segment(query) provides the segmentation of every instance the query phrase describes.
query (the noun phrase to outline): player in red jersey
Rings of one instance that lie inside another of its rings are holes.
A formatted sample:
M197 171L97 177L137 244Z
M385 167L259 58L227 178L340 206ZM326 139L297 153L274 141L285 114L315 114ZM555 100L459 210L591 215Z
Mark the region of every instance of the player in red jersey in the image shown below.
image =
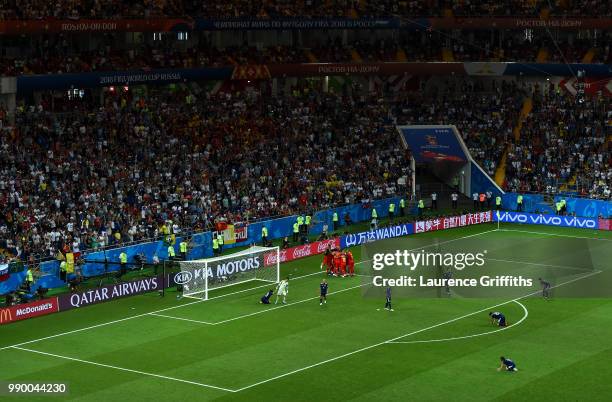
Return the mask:
M340 271L342 263L342 257L340 252L338 251L334 251L333 254L333 272L334 276L338 276L340 273Z
M348 272L350 276L354 276L354 267L355 265L353 256L350 250L347 250L346 253L346 263L347 261Z
M347 261L347 257L345 252L340 252L340 268L342 277L346 277L346 271Z
M324 255L323 261L321 265L322 270L324 265L325 266L327 275L331 275L332 274L333 262L333 257L331 249L328 247Z

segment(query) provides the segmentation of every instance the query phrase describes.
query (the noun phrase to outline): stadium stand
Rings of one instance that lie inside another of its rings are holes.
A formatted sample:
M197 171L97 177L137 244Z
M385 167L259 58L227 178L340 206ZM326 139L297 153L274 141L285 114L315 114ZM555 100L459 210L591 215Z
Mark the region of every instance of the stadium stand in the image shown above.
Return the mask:
M188 91L162 92L149 96L119 96L98 107L93 101L80 110L67 113L49 113L46 103L25 107L17 114L15 127L2 134L0 180L1 199L0 232L11 234L5 247L22 255L53 256L58 249L75 248L84 249L157 237L159 226L170 220L182 230L202 230L221 218L232 221L284 215L390 196L408 189L398 187L398 179L409 174L409 168L387 115L386 106L375 97L323 94L308 90L271 98L254 91L198 98ZM97 153L96 159L91 158L92 149ZM29 149L26 155L19 149Z
M125 3L115 0L101 0L97 1L85 0L76 1L60 0L51 3L37 0L18 1L12 0L1 0L0 5L0 19L87 18L130 18L175 17L194 16L212 18L234 18L238 17L259 18L300 17L391 17L395 16L408 17L455 16L459 17L482 16L506 17L511 16L538 16L543 14L553 16L584 16L603 17L612 15L612 11L609 2L592 1L574 1L542 2L526 0L490 1L433 0L423 1L373 0L362 1L350 0L304 0L298 1L278 0L256 1L235 0L222 2L196 2L184 0L174 0L161 2L145 1L136 1Z
M33 50L23 54L4 57L0 61L0 74L8 76L27 74L65 73L156 68L186 68L256 64L327 62L346 63L361 62L444 61L444 48L453 61L494 61L572 63L584 62L586 57L590 63L610 63L612 57L609 44L612 40L611 32L604 32L603 36L586 39L570 34L563 35L554 45L545 32L535 33L528 39L523 31L510 30L493 33L479 31L463 32L460 38L443 31L435 33L409 31L404 34L401 41L396 42L384 35L379 38L359 38L349 44L343 44L339 36L328 36L326 40L317 39L297 45L280 45L254 46L247 43L237 46L215 47L205 35L179 48L172 45L172 41L158 43L152 42L127 46L121 43L122 39L116 35L108 35L91 50L77 51L69 45L69 38L64 35L53 35L35 40ZM6 40L5 46L14 49L14 53L20 53L20 40ZM564 50L562 54L557 51L556 46ZM548 56L537 59L541 53ZM542 45L534 46L534 42Z
M86 249L156 237L160 226L169 220L183 230L203 230L219 219L244 220L281 215L390 196L408 190L399 186L409 174L408 164L391 124L457 124L470 151L492 178L505 148L509 145L505 189L516 191L558 192L569 182L590 196L609 199L612 172L606 125L607 99L590 99L578 106L572 97L550 91L540 96L541 88L509 82L488 87L476 81L450 81L425 93L324 94L309 88L270 98L257 91L195 95L188 90L160 91L148 96L120 94L99 106L92 99L76 111L71 104L54 103L55 111L50 113L50 100L21 108L14 127L2 135L2 165L0 179L3 209L0 231L11 235L5 247L22 255L53 256L57 249ZM518 142L512 135L524 97L534 97L534 108L525 123ZM91 148L100 154L95 161L88 158ZM579 114L568 113L571 106L579 110ZM19 148L32 150L27 154L18 153Z

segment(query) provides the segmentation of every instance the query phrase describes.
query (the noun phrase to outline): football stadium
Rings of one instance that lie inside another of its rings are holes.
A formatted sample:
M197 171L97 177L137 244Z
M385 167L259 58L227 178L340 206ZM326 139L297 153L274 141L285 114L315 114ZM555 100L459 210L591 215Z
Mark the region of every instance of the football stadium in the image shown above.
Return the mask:
M0 400L5 401L503 401L610 401L612 397L612 152L612 2L595 0L420 0L284 0L242 1L0 0Z

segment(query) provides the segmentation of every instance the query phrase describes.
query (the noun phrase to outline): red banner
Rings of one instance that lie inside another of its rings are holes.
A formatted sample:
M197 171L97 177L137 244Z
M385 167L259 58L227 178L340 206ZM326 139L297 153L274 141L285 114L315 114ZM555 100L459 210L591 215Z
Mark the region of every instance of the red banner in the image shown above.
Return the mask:
M553 17L545 19L539 18L497 17L486 17L464 18L458 17L456 18L429 18L428 21L432 29L472 29L476 30L491 29L497 30L504 29L545 29L549 28L569 30L586 29L608 29L612 24L612 19L608 18L582 18L560 17Z
M161 19L128 19L106 20L88 20L84 19L74 20L59 20L55 19L39 20L16 20L0 21L0 35L41 34L50 33L77 32L167 32L180 30L189 31L194 28L194 22L187 19L172 19L165 18Z
M586 95L595 96L600 94L608 97L612 96L612 79L606 79L608 78L601 79L589 77L585 78L579 83L576 78L569 78L563 79L559 82L558 86L572 95L576 96L578 92L578 86L580 83L584 84L584 91Z
M369 29L373 28L388 29L395 29L399 27L395 20L381 19L347 19L343 20L323 19L316 21L309 19L284 19L278 20L270 19L220 20L194 19L188 18L120 19L62 19L49 18L42 20L12 20L0 21L0 35L40 34L70 32L164 32L221 30L278 29ZM546 18L492 17L452 18L427 18L405 21L402 25L409 29L463 29L476 30L491 29L495 30L506 29L562 29L567 30L590 29L608 29L612 24L612 18L576 18L558 17Z
M52 298L50 298L10 307L0 309L0 325L6 324L17 321L31 318L58 312L58 301L56 296Z
M403 75L403 73L415 75L449 75L453 73L462 75L466 75L466 71L464 67L464 63L456 62L434 63L408 62L396 62L392 63L315 63L293 64L270 64L267 66L271 77L277 77L290 76L294 77L307 76L368 75Z
M432 231L461 227L484 223L492 222L492 211L487 211L485 212L469 213L464 215L449 217L438 218L424 221L417 221L415 224L415 233L422 233Z
M252 80L271 79L270 72L267 65L239 65L234 68L231 79L234 80Z
M336 238L315 242L303 245L280 250L279 255L280 263L286 262L301 258L324 253L329 248L333 249L340 247L340 238ZM277 260L277 252L272 252L264 255L264 265L267 266L276 264Z
M598 226L599 230L604 230L608 231L612 230L612 219L609 219L599 218Z

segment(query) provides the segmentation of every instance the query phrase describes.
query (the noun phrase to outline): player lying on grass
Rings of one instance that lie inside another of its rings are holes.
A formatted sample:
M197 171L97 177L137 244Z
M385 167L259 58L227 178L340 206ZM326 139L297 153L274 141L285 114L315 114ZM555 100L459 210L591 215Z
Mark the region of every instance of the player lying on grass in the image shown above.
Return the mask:
M513 372L518 371L514 362L510 359L504 358L506 357L500 356L501 363L500 367L497 368L497 371L501 371L503 370Z
M493 325L497 325L501 327L505 327L507 325L505 315L500 312L491 312L490 311L489 316L491 318L491 322Z
M260 303L263 304L270 304L270 298L271 298L273 294L273 290L271 289L269 289L264 296L260 299Z
M328 284L324 278L323 280L320 284L320 305L326 304L326 297L328 290Z
M288 293L288 278L281 280L281 282L277 285L276 292L276 297L275 304L277 304L279 299L279 296L282 296L282 303L286 305L286 297Z

